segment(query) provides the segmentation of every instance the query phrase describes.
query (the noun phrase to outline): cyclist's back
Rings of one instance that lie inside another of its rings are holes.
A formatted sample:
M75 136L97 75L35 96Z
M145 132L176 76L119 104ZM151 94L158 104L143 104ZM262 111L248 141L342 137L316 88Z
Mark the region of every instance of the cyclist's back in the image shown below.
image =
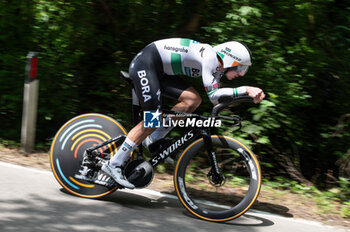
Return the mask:
M170 75L184 75L192 77L202 76L202 72L203 68L215 70L218 65L215 52L209 44L203 44L193 40L180 38L174 38L170 39L166 39L153 42L156 46L162 60L164 73Z
M140 101L141 107L145 110L155 110L161 108L161 104L160 93L177 100L183 91L190 87L185 82L178 79L168 78L163 77L183 75L191 77L195 77L202 76L202 81L204 88L208 94L210 100L215 104L220 96L229 94L232 95L232 90L218 91L219 83L223 73L218 71L219 62L215 50L208 44L200 43L194 40L179 38L173 38L169 39L159 40L148 45L140 52L136 56L131 63L129 70L130 76L134 83L136 93Z

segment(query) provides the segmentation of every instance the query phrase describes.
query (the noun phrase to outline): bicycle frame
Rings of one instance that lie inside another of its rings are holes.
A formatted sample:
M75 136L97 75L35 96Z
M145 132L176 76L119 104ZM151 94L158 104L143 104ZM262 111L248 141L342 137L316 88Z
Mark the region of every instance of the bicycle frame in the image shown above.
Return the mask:
M208 174L212 175L212 179L215 184L219 184L222 180L220 172L217 163L215 154L213 151L213 146L212 144L210 127L196 127L191 129L186 133L182 136L177 138L172 144L163 149L154 153L149 161L153 167L158 165L170 156L175 153L198 137L202 137L208 154L208 158L212 168ZM132 108L133 122L136 126L142 119L143 112L141 108L131 80L130 80L127 72L121 72L126 82L132 86ZM214 107L212 113L212 117L217 117L217 114L223 109L230 105L234 104L238 104L244 102L251 101L251 98L244 97L240 99L239 98L234 101L228 101L225 99L219 104ZM122 144L125 139L125 135L116 137L94 146L85 150L90 155L99 155L94 153L97 149L111 143L115 143L117 147ZM239 117L230 117L220 116L220 118L234 121L234 126L241 126ZM141 143L138 147L139 148L138 157L143 158L143 147ZM180 114L186 115L186 113L165 110L164 112L171 113ZM199 115L194 115L202 119L207 119L208 117L203 116Z
M200 129L196 128L190 130L181 137L178 137L175 141L175 142L153 155L150 161L150 162L154 167L158 165L158 164L166 159L173 154L177 152L183 147L190 143L192 141L197 138L202 134L203 138L207 135L207 131L204 129Z

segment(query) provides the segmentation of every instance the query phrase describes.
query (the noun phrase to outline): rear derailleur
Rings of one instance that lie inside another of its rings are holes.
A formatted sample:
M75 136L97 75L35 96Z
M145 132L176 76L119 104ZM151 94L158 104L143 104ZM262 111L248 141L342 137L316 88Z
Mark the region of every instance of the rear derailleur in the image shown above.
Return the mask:
M110 154L102 154L96 150L91 152L85 151L83 155L83 160L79 172L80 173L75 175L75 178L108 187L113 187L117 185L115 181L101 170L102 165L106 163L109 160L105 158Z

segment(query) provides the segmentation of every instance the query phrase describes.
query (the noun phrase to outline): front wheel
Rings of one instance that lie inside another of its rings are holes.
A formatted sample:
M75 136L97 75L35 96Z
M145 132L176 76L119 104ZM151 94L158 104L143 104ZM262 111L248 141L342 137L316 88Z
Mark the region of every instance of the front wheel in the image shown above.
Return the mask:
M181 155L179 159L175 170L174 181L176 192L183 206L192 214L204 220L219 222L235 219L245 213L253 204L259 195L261 184L261 170L257 159L253 153L243 144L236 139L224 136L211 136L213 147L220 172L221 172L223 181L219 184L215 184L212 179L211 166L203 139L198 140L189 145Z

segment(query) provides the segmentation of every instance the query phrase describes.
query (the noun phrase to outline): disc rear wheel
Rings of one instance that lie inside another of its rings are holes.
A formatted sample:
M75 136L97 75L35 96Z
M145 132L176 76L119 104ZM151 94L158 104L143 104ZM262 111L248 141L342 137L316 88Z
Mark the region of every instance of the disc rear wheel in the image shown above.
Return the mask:
M116 190L116 187L108 187L100 185L84 180L76 178L76 176L81 168L84 153L87 148L94 146L107 140L118 136L127 134L125 129L115 120L107 116L99 114L85 114L73 118L60 128L53 140L50 151L50 158L51 168L57 180L64 189L75 195L88 198L97 198L111 193ZM117 146L113 143L99 149L101 152L106 150L109 158L117 152Z

